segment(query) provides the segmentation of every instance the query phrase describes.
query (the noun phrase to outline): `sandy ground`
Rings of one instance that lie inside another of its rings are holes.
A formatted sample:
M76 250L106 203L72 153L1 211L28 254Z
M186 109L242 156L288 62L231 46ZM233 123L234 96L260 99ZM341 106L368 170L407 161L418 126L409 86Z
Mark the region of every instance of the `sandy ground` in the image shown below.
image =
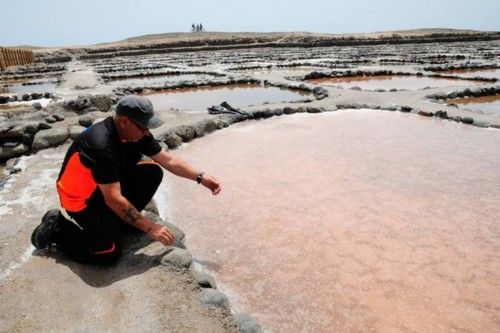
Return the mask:
M20 164L24 171L10 177L0 193L2 204L0 211L0 266L2 270L0 277L0 292L2 299L0 310L0 332L28 332L32 331L55 332L117 331L124 332L150 331L181 332L232 332L232 321L227 311L201 305L198 299L200 289L189 272L166 268L158 263L167 249L158 243L152 243L146 236L130 236L129 246L123 258L117 265L107 268L76 264L56 252L37 252L30 242L31 231L38 223L46 208L57 207L57 197L54 186L61 160L68 146L64 145L29 157L23 157Z

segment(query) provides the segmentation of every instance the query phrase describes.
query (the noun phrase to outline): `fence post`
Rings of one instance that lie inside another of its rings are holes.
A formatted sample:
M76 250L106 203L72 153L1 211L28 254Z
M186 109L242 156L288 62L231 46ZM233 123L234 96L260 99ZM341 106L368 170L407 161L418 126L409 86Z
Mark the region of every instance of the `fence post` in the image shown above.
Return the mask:
M5 61L4 56L3 48L0 47L0 71L4 71L6 69L6 65Z

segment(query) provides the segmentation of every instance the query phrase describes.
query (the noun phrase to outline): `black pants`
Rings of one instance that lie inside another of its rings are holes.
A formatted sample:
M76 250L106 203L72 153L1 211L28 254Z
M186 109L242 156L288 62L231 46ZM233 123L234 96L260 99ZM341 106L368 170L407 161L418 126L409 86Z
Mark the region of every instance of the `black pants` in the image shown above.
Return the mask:
M59 229L57 244L60 249L73 260L86 263L110 264L117 261L121 254L122 246L121 242L123 234L128 231L140 231L123 221L106 205L102 192L97 188L87 202L87 207L80 212L66 212L78 223L81 228L66 219L62 219ZM123 174L120 180L122 195L130 201L138 211L142 211L154 195L163 177L163 172L160 166L151 162L142 162Z

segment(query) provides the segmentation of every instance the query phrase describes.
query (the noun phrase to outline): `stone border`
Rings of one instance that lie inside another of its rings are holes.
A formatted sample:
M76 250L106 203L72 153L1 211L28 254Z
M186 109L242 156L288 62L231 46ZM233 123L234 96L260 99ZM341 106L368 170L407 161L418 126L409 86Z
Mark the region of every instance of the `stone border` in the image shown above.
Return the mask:
M437 93L426 95L425 98L432 100L441 100L445 101L449 99L459 98L464 97L471 97L490 96L500 94L500 85L495 86L485 87L475 87L456 90L453 90L447 93Z
M386 70L374 70L370 71L360 70L350 70L342 71L332 70L334 71L320 72L315 71L305 75L304 76L290 77L291 79L303 81L315 79L330 78L360 77L366 77L383 75L400 76L414 76L421 77L440 78L453 79L467 81L496 82L497 78L486 78L482 77L466 78L454 75L445 75L436 73L426 74L419 72L413 73L409 72ZM384 92L404 91L406 89L401 89L393 88L388 90L380 88L372 90L367 90L365 91ZM360 91L364 90L357 86L347 88ZM424 88L416 90L426 90ZM345 89L344 87L338 86L340 88Z
M107 82L115 80L126 79L152 77L158 76L179 75L188 75L192 74L197 75L209 75L217 77L226 77L227 75L222 73L210 71L192 71L186 70L188 71L174 70L167 70L169 71L147 72L139 72L134 74L130 74L124 73L126 74L108 75L102 75L101 77Z

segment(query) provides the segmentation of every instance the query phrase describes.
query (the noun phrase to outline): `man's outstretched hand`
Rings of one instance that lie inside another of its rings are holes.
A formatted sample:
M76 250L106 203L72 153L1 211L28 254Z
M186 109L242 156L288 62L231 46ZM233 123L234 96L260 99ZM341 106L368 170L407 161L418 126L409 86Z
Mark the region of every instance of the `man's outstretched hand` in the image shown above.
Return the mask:
M153 224L151 230L147 233L153 240L158 241L159 241L166 246L171 246L174 242L174 236L171 232L166 226L156 223L152 222Z
M215 195L219 194L221 190L221 186L220 182L213 177L205 174L202 179L201 184L207 188L211 190L212 194Z

